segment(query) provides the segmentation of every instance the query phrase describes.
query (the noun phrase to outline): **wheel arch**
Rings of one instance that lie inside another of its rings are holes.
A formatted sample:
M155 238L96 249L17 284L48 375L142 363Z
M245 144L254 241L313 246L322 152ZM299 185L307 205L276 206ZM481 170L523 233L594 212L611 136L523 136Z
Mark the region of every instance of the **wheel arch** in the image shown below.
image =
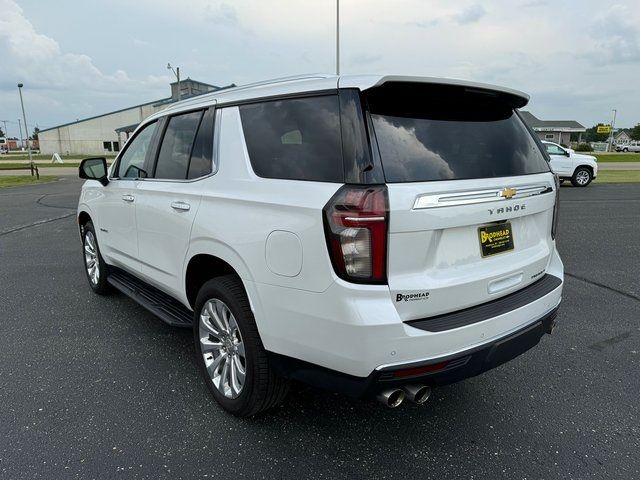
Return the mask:
M580 168L585 168L589 170L593 178L594 172L594 167L588 164L579 164L574 171L574 175Z
M216 242L206 241L195 243L186 255L184 266L184 288L185 296L189 306L193 309L199 289L205 282L219 276L234 274L238 275L242 282L250 302L251 307L255 312L254 305L255 292L251 290L252 277L246 265L234 250Z
M92 221L93 223L93 219L91 215L87 209L81 209L78 211L77 218L77 222L80 234L82 237L84 226L88 221Z

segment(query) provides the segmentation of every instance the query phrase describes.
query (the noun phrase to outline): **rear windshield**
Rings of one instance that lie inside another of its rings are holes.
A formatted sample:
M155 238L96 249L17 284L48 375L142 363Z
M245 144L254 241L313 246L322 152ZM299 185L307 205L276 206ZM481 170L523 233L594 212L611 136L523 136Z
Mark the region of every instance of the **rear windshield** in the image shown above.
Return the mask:
M367 98L385 176L387 182L408 182L503 177L548 172L549 167L537 144L507 99L482 91L470 91L461 87L427 86L375 89Z

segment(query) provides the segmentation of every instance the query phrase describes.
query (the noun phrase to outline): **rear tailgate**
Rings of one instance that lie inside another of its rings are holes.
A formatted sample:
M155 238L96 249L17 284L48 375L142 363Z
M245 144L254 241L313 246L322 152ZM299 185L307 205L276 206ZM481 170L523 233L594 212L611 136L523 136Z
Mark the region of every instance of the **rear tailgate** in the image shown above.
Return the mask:
M389 184L390 216L388 262L388 279L390 292L399 315L404 320L423 318L462 309L498 298L528 285L543 276L554 247L550 234L555 200L553 176L549 173L508 178L421 183ZM501 238L484 236L484 244L503 242L494 254L487 245L483 256L481 228L497 224L500 233L508 227L512 246ZM509 199L499 195L506 187L520 193Z
M556 192L554 178L540 146L514 109L526 103L526 99L508 93L448 84L425 84L406 82L391 82L365 91L363 95L370 115L373 148L379 155L388 189L390 214L387 276L391 295L400 317L409 320L437 315L484 303L521 289L543 276L554 248L551 232Z

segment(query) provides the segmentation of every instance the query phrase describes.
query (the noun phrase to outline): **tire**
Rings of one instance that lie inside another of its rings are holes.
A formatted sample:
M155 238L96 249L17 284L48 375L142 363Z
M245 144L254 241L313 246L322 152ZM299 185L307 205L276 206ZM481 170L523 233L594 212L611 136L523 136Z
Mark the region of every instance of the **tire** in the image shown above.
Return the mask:
M590 184L593 178L592 173L590 169L585 167L578 167L571 178L571 182L574 187L585 187Z
M289 389L289 381L277 375L270 366L267 354L262 343L248 299L240 278L234 274L211 279L201 287L195 303L193 329L197 362L205 382L216 401L228 412L239 417L249 417L273 407L282 402ZM222 326L218 321L223 318Z
M101 255L94 226L90 220L82 227L82 232L84 269L90 286L93 291L100 295L106 295L112 292L111 285L107 282L108 272L108 267Z
M627 153L629 151L628 148L624 148L621 150L625 153Z

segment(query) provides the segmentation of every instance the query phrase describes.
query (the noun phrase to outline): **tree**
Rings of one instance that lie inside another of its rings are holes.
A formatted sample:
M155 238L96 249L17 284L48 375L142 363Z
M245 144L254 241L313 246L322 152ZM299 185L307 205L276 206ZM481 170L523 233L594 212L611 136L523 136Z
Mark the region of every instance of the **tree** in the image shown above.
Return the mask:
M34 140L38 140L38 135L40 130L39 127L35 126L33 131L32 134L31 138Z
M598 134L597 129L598 125L605 125L601 123L594 126L586 129L585 137L585 141L590 142L606 142L608 139L610 134L606 133L607 134Z
M630 130L630 137L635 140L640 140L640 123L638 124Z
M0 129L0 137L5 137L5 135L1 127Z

